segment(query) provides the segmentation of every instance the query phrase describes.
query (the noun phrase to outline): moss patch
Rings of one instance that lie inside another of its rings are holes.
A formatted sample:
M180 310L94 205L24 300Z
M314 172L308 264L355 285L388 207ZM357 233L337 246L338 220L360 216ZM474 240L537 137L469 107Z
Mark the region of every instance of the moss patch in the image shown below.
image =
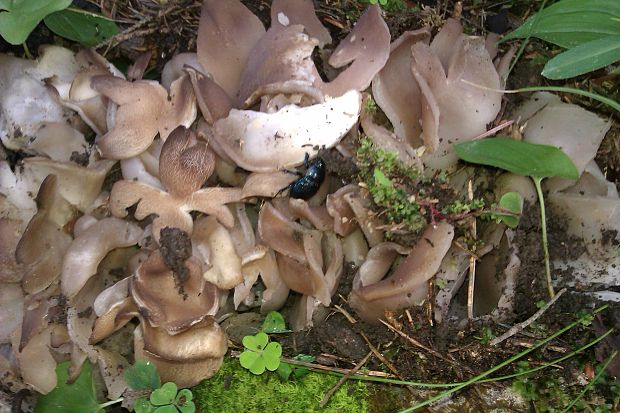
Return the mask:
M282 382L275 374L267 373L260 376L254 375L241 367L237 359L226 357L220 371L211 379L205 381L192 389L197 406L197 412L205 412L210 411L224 413L302 412L306 413L315 412L361 413L368 412L368 388L363 382L346 382L331 398L328 404L324 408L320 408L319 404L325 392L338 381L338 377L329 375L311 372L303 378L292 381Z

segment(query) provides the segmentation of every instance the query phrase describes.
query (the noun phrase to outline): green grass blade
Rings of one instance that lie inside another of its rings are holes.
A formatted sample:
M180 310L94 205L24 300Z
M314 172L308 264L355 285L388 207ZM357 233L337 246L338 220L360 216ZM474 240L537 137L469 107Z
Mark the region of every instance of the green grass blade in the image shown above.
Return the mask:
M521 352L513 356L492 368L453 388L445 391L425 401L418 403L413 406L403 410L399 413L409 413L440 400L468 386L478 382L498 370L509 365L517 360L539 348L566 332L573 328L592 316L604 310L608 305L604 305L585 316L581 317L576 321L564 327L548 337L538 342L532 347Z
M588 383L580 393L561 413L565 413L569 411L585 394L600 378L609 364L610 364L617 355L618 351L616 350L610 355L594 378Z
M505 36L501 41L528 37L531 29L531 36L536 37L565 48L569 48L608 36L615 35L620 35L620 25L617 20L620 16L620 1L616 0L562 0L548 7L539 13L539 18L536 23L535 19L536 15L531 17L519 28Z
M525 92L546 91L557 92L574 94L584 96L596 100L609 106L620 112L620 103L610 98L591 92L579 89L567 87L549 86L534 86L519 89L511 91L506 91L506 93L510 92L514 92L519 93Z
M519 175L542 178L558 176L570 179L578 179L579 175L578 171L571 159L557 147L546 145L534 144L503 137L497 137L461 143L453 146L459 158L472 163L497 167Z
M602 68L615 62L620 60L620 35L610 36L582 44L560 54L546 63L542 75L550 79L556 80L569 78Z

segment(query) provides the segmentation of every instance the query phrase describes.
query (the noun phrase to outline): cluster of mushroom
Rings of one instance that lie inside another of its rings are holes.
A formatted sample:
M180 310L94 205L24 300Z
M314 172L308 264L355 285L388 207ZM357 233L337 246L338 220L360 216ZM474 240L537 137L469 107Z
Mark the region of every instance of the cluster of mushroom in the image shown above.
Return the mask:
M329 83L322 80L311 58L313 48L330 43L329 34L316 18L311 0L274 1L272 25L266 32L259 20L238 1L204 1L196 54L179 55L164 68L161 82L141 80L149 60L141 57L125 76L94 51L73 52L56 46L43 49L38 63L1 55L0 83L8 92L1 99L3 145L30 155L13 171L3 151L0 155L0 209L1 259L0 334L2 377L15 393L25 386L45 394L56 386L55 366L58 360L71 359L70 380L76 377L86 359L97 364L112 399L127 389L122 373L132 357L149 359L156 365L162 378L187 387L215 374L227 349L227 338L214 317L229 306L260 306L263 312L282 307L291 290L299 292L308 312L300 318L299 329L310 325L315 305L328 306L345 263L342 241L332 228L343 225L323 205L331 182L326 181L313 201L278 199L260 209L258 228L245 209L256 210L256 197L273 197L297 177L281 169L301 165L307 154L314 159L319 148L333 148L357 122L361 105L361 94L386 61L390 35L377 6L370 7L329 60L336 67L354 62ZM103 182L119 159L122 178L110 186ZM126 338L127 329L134 330L134 352L115 343ZM84 138L96 134L94 147ZM170 244L170 230L179 236ZM366 244L358 231L357 244ZM277 234L286 234L291 244ZM226 300L230 289L235 296Z

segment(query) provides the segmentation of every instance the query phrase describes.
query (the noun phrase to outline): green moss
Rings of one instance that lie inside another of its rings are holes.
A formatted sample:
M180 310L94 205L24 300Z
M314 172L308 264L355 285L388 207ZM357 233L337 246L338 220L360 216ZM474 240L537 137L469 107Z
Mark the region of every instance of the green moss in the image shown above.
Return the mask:
M377 147L369 137L362 137L357 152L357 164L359 168L359 179L368 190L379 215L386 222L388 230L386 236L390 237L390 231L402 233L406 231L416 234L426 227L427 223L444 220L454 222L462 220L465 216L478 214L484 209L484 203L482 199L464 200L462 195L457 194L447 181L445 174L440 174L434 177L425 177L417 168L406 165L398 159L396 154Z
M298 380L283 382L274 374L267 373L259 376L254 375L241 367L237 359L227 357L218 373L211 379L205 381L192 389L197 406L197 412L239 413L298 412L308 413L315 412L363 413L368 411L368 390L366 384L359 382L347 382L337 390L325 407L321 409L319 404L326 391L338 381L338 377L312 372Z

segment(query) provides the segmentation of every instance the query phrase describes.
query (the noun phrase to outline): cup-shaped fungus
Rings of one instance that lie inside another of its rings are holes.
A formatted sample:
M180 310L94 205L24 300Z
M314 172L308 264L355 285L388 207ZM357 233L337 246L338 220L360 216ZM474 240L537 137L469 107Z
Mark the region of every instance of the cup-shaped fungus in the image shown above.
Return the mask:
M196 258L191 257L184 263L188 271L183 280L175 274L167 266L159 251L155 251L149 257L139 268L130 282L131 293L138 307L140 314L154 327L161 327L171 335L184 331L208 317L214 315L218 308L218 292L215 286L203 278L201 265Z
M147 323L142 323L134 332L134 350L136 359L145 359L154 363L163 382L172 381L180 387L191 387L196 385L201 381L214 375L221 365L228 348L226 335L219 325L210 318L194 326L190 329L175 335L168 335L164 329L152 327Z
M127 214L126 208L138 203L134 216L141 220L152 214L158 214L151 225L154 239L159 240L161 229L165 227L178 228L190 234L193 228L193 221L189 211L199 211L209 215L214 215L220 222L229 227L233 225L234 219L226 206L227 203L238 201L241 196L241 190L234 188L206 188L200 189L202 185L213 172L214 164L214 155L205 144L196 140L194 133L180 126L168 138L162 147L159 163L160 180L168 192L161 190L140 182L123 180L115 183L110 194L110 211L116 216L124 218Z
M330 41L329 34L315 16L312 1L300 0L274 3L272 9L272 26L266 31L256 17L237 0L231 0L226 2L204 1L200 23L197 54L199 63L212 75L212 80L194 71L194 85L205 118L214 128L210 138L215 142L214 148L222 158L231 160L244 169L262 172L276 171L282 168L300 165L308 153L312 159L320 147L331 148L357 123L361 105L359 92L367 87L373 77L386 62L389 54L389 31L382 18L379 6L370 6L349 34L331 56L329 63L336 67L352 64L330 82L323 82L311 57L314 48ZM221 96L228 93L228 104L223 111L216 103L226 101ZM259 111L235 109L251 107L256 102L260 102Z
M414 147L423 145L427 148L422 159L425 166L433 170L442 170L453 165L457 158L450 145L459 141L470 140L486 131L486 125L496 117L501 107L501 82L484 39L465 35L459 22L450 18L429 45L427 31L407 32L393 43L389 61L373 82L373 92L378 103L390 120L398 137ZM409 109L403 112L403 106ZM401 87L404 82L407 86Z
M367 260L360 268L354 282L354 287L349 297L349 303L363 319L369 322L376 322L384 315L384 311L400 309L423 301L427 294L427 282L438 270L443 259L451 245L454 234L454 228L450 224L443 222L435 226L429 225L411 251L390 276L384 278L397 254L404 252L393 243L382 243L375 246L369 251Z
M169 94L159 83L153 81L139 80L132 83L117 77L105 75L93 77L91 81L92 88L105 96L118 105L113 117L113 123L106 134L100 137L97 142L97 146L103 157L114 159L125 159L139 154L149 147L158 133L163 141L170 135L179 126L189 127L196 118L196 104L189 76L183 76L172 83Z

